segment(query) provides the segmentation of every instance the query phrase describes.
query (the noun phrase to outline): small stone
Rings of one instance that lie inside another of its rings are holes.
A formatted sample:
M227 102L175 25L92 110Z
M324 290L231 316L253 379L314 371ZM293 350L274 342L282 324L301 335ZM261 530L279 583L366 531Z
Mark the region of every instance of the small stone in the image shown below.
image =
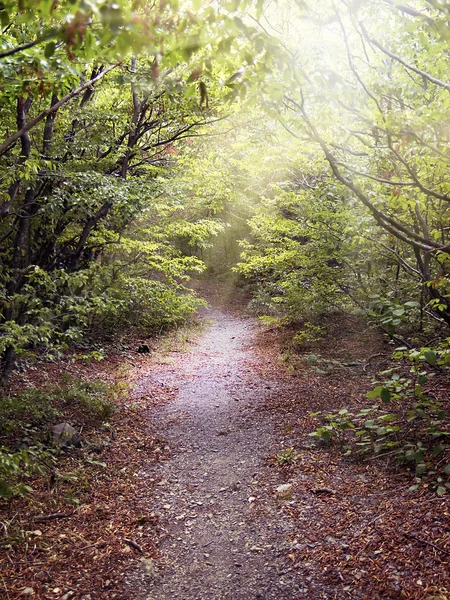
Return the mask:
M280 485L276 488L276 492L280 494L286 493L288 491L292 488L292 484L290 483L285 484Z
M149 559L143 558L141 560L141 567L147 576L155 577L157 574L157 568L153 559Z

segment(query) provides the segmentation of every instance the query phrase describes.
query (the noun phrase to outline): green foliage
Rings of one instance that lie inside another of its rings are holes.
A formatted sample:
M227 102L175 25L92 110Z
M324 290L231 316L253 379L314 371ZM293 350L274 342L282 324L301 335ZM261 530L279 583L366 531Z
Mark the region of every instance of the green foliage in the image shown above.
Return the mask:
M299 454L294 448L290 447L282 450L277 453L276 457L278 465L282 467L282 466L294 464L298 460Z
M32 491L32 487L24 482L34 475L42 475L46 473L49 464L53 459L53 453L42 449L42 447L33 447L15 452L10 451L4 447L0 447L0 498L8 499L14 496L22 496Z
M55 423L57 416L60 420L67 409L84 412L90 423L107 420L116 409L115 399L123 390L120 385L113 386L101 380L90 381L64 377L59 385L46 385L40 388L28 388L16 394L0 398L0 436L4 444L0 449L0 497L7 498L17 495L23 495L33 490L28 481L36 475L44 475L56 461L59 448L54 446L50 437L49 426Z
M48 386L35 391L38 393L47 393L50 402L58 402L65 406L78 405L94 418L103 421L107 420L116 409L114 402L115 397L121 392L120 386L113 386L101 380L82 380L70 378L65 378L60 386Z
M354 413L345 408L335 413L324 415L327 423L308 435L329 444L333 439L339 441L346 456L353 454L365 456L394 456L399 464L404 465L418 477L426 477L450 490L450 481L446 477L450 470L447 465L442 465L442 457L448 455L450 447L447 441L450 432L442 428L442 403L427 399L415 404L407 413L406 418L404 412L393 413L378 405ZM411 423L417 419L421 419L420 426L412 427Z
M120 276L115 282L115 286L109 290L109 300L104 307L96 316L103 330L107 329L113 331L117 328L139 328L151 333L156 333L178 325L186 321L196 310L200 306L206 305L204 301L196 297L191 291L179 286L172 288L159 282L140 277L128 277Z
M45 352L57 356L82 339L88 329L97 328L106 315L115 314L114 326L120 325L119 310L130 308L130 320L137 324L138 311L143 314L143 327L155 330L179 322L195 308L195 301L179 283L203 268L194 253L208 247L211 237L222 231L215 207L226 194L225 186L204 202L198 183L167 184L175 164L189 148L190 137L199 136L203 127L219 119L225 101L245 98L273 68L280 46L242 15L252 4L246 0L225 6L182 5L176 0L165 2L150 9L140 2L94 0L88 3L64 0L58 3L22 1L19 13L15 2L2 2L0 16L3 28L0 70L4 84L0 96L0 113L4 134L0 144L0 285L0 341L1 377L7 378L17 359ZM120 298L122 284L132 297ZM152 305L144 307L144 299Z
M279 316L291 321L321 315L343 299L347 278L344 266L344 256L349 252L351 238L343 231L350 217L339 198L339 190L325 181L322 174L309 171L304 175L311 185L304 190L297 182L293 173L284 175L287 179L282 187L272 186L270 198L266 198L257 215L250 221L252 242L243 242L243 252L237 268L245 277L256 284L257 290L252 306L260 312L264 309L269 316Z
M48 384L38 388L29 387L18 393L10 395L5 395L0 398L0 432L3 439L13 436L17 439L21 434L25 436L24 442L31 444L38 441L43 441L47 435L46 426L57 418L65 408L76 405L82 408L93 418L104 420L108 418L114 410L114 399L121 390L100 380L94 380L90 381L64 377L60 384Z
M387 329L389 333L394 334L397 328L408 321L411 311L420 307L420 303L415 301L408 301L401 304L397 299L390 297L383 297L378 294L369 294L370 301L368 311L369 316L374 318Z
M303 324L302 329L295 334L293 339L294 344L300 345L316 342L324 338L325 328L322 326L312 324L312 323L307 322Z
M0 429L2 438L9 437L13 435L17 437L20 433L24 433L31 444L34 437L42 433L42 429L56 417L61 413L55 403L61 399L59 392L60 387L46 386L43 388L28 388L19 393L11 395L3 395L0 399Z
M340 442L346 455L352 454L381 456L385 455L394 456L399 463L413 470L417 477L425 477L432 482L440 496L450 487L450 482L446 476L450 473L447 463L450 458L450 431L448 427L448 416L444 402L433 397L424 388L428 380L434 373L429 371L429 366L436 367L438 362L443 367L448 364L448 340L443 348L433 350L426 348L415 350L400 348L395 351L394 356L398 360L403 359L409 366L409 375L404 374L401 364L379 374L389 378L366 394L369 399L381 399L381 404L375 404L356 413L344 408L336 413L323 415L327 423L308 435L328 443L335 438ZM391 405L390 411L386 405Z

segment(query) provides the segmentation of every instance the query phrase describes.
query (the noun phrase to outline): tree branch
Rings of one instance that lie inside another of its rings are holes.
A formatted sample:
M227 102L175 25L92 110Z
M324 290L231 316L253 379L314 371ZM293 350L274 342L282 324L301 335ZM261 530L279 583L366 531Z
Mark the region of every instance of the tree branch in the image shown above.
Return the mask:
M58 30L50 32L43 36L37 39L3 52L0 52L0 59L10 56L22 51L33 47L37 45L42 42L47 41L58 36L59 33L62 33Z
M4 143L0 145L0 156L2 156L21 136L34 127L49 115L57 111L62 106L73 98L79 95L79 94L90 86L102 79L107 73L118 67L122 63L117 63L114 65L109 67L92 79L86 82L65 96L55 104L41 113L36 117L27 122L23 127L8 138Z
M338 168L338 164L334 156L326 143L308 116L304 107L303 96L300 104L291 98L287 97L288 101L292 103L301 113L305 122L311 131L312 137L321 147L336 179L352 191L370 211L379 225L396 237L414 247L424 250L428 252L436 250L447 251L445 247L431 239L424 238L416 233L411 229L376 208L365 194L350 180L345 177Z
M363 23L358 20L358 23L364 36L368 42L372 44L385 54L402 65L409 70L414 72L419 75L424 79L450 92L450 84L445 82L421 69L409 63L398 55L392 52L377 41L370 37Z

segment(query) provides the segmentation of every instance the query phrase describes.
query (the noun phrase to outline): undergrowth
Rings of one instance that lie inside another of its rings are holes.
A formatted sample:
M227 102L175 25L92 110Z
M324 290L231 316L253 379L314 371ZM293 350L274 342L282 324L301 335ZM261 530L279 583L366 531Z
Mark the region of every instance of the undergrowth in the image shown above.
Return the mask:
M63 376L60 385L51 384L38 388L28 388L19 392L3 395L0 399L0 497L9 498L15 495L22 495L33 490L29 482L35 475L45 475L56 462L61 449L52 436L50 430L51 425L75 415L78 422L94 424L103 422L109 418L115 409L114 399L123 390L118 386L112 386L100 380L87 381Z
M447 384L450 358L448 339L438 349L424 348L411 350L404 347L398 348L392 357L398 361L392 368L379 373L380 380L374 382L375 387L365 395L378 403L356 411L346 407L334 413L314 413L310 416L319 416L324 419L324 424L308 435L319 439L326 444L337 441L346 455L393 457L398 465L405 467L414 473L415 481L410 490L415 490L422 484L432 486L440 497L450 490L450 423L444 400L436 395L430 382L438 377Z

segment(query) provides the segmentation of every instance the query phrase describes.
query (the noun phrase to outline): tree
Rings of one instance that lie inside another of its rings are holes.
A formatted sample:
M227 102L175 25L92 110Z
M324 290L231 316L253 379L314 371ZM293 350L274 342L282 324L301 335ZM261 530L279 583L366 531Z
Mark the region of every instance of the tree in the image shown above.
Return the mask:
M7 378L17 355L53 343L63 348L80 336L106 300L98 294L114 278L98 275L102 268L110 269L109 262L121 253L106 251L128 239L128 252L134 235L133 222L143 212L149 212L158 192L158 180L181 152L186 139L196 134L199 128L222 117L219 106L224 97L243 96L262 71L269 69L272 59L261 34L238 17L239 6L227 9L197 6L196 13L171 2L153 6L141 3L95 1L88 4L81 2L42 2L3 3L1 13L4 51L0 52L0 69L6 82L0 100L4 136L0 146L0 171L4 188L0 208L0 234L3 294L0 320L2 376ZM178 285L171 271L178 258L159 237L153 252L166 256L159 264L167 283L175 289ZM178 267L180 278L199 264L189 260ZM154 263L148 246L139 256ZM235 62L247 67L236 73ZM135 265L137 255L124 259Z
M316 12L303 6L301 15L297 14L290 23L302 28L305 42L313 45L300 64L292 42L287 35L285 42L291 51L291 82L285 93L284 106L287 113L280 114L280 120L293 135L302 138L307 137L321 148L334 178L348 190L348 195L362 204L383 232L381 239L383 247L418 284L428 296L430 309L450 325L450 311L447 299L449 250L447 208L450 199L447 178L447 129L448 87L445 77L449 39L445 21L445 9L437 3L414 3L414 7L388 2L361 2L354 4L343 2L325 4Z

